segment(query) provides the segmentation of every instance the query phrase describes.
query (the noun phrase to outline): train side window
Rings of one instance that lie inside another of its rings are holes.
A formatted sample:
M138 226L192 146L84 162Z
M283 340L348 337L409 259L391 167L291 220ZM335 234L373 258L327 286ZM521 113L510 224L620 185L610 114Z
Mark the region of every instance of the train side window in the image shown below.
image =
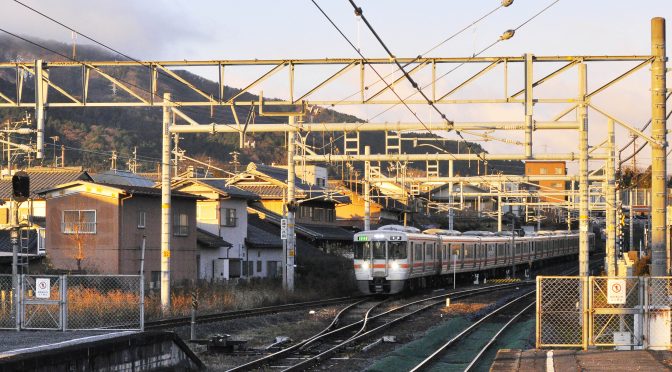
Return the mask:
M388 242L388 252L389 258L394 259L406 259L407 255L406 242L394 241L392 242Z
M427 260L432 260L433 258L433 249L434 245L425 243L425 256Z
M415 255L414 259L417 261L422 261L423 259L423 249L422 244L418 243L416 243L415 246Z

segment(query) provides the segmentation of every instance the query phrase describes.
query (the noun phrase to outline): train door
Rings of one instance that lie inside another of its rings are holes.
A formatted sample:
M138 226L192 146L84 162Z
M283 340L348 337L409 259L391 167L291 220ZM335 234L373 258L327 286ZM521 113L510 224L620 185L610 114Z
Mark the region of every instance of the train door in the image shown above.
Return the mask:
M415 247L414 254L414 264L415 271L416 273L420 272L420 274L423 270L424 263L423 256L423 245L420 243L415 243L414 246Z
M373 277L386 277L388 273L387 255L386 242L384 241L371 241L372 249L372 259Z
M433 253L433 248L434 244L425 242L426 243L423 243L425 247L425 271L430 273L433 269L434 264Z

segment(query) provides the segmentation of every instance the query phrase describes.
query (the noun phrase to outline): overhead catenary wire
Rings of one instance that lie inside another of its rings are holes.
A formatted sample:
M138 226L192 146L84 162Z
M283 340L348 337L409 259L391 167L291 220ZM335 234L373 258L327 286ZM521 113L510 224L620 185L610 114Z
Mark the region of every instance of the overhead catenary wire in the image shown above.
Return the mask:
M390 110L400 104L404 104L406 107L405 100L406 100L419 92L422 94L435 111L437 109L436 105L432 105L432 101L427 99L427 98L421 90L443 78L465 64L465 61L457 66L436 78L421 88L415 87L417 91L412 93L408 96L400 100L400 103L393 104L393 105L372 117L368 118L362 125ZM559 1L560 0L556 0L536 13L531 17L512 30L508 30L499 38L492 43L473 55L475 57L483 53L501 41L509 39L515 34L515 30L517 30L529 23L533 19L537 17ZM329 17L315 1L311 0L313 3L348 42L350 41L346 37ZM394 57L394 55L387 50L389 55L403 72L404 76L409 76ZM468 141L462 136L462 134L456 131L460 138L470 149L472 148ZM355 14L358 15L358 8L361 12L361 8L357 7L352 0L351 3L355 9ZM507 1L503 1L503 4L509 5L513 2ZM345 137L342 134L338 139ZM467 27L457 33L462 31L469 28ZM486 16L492 13L490 11ZM394 73L392 71L388 76ZM433 132L428 130L429 134ZM371 29L370 24L367 24ZM407 63L404 67L409 65ZM446 41L450 39L449 37ZM498 8L494 10L500 9ZM380 38L378 38L381 42ZM367 22L363 19L367 23Z
M454 123L446 118L447 117L424 92L423 90L399 62L365 16L361 7L357 6L354 0L348 0L355 12L362 20L388 55L394 62L411 85L439 115L450 127ZM515 30L519 29L544 12L560 0L556 0L550 4L514 29ZM516 32L509 29L497 40L486 48L486 50L490 48L499 42L511 38ZM338 28L317 4L315 0L311 0L320 10L348 42L352 45L345 35ZM472 146L457 129L456 133L469 149L472 149ZM476 156L484 162L487 160L478 152ZM434 134L421 120L420 123L425 127L430 134ZM408 106L404 100L400 100L409 110L415 114ZM447 149L443 150L450 153ZM388 86L391 91L391 87Z

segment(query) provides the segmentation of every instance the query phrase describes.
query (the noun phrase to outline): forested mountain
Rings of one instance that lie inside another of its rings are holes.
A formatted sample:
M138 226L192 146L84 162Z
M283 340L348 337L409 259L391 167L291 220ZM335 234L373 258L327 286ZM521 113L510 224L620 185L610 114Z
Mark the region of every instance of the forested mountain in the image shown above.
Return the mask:
M54 154L54 142L60 155L60 145L66 145L66 164L71 165L81 165L94 169L104 169L109 167L110 152L114 150L119 154L118 164L121 169L136 147L141 171L155 171L160 156L161 108L88 108L54 108L48 110L46 129L46 163L50 162ZM228 164L231 159L230 153L236 150L240 152L239 161L244 164L249 161L264 163L286 163L285 140L281 134L255 134L249 137L256 145L252 148L239 149L239 134L189 134L180 136L179 146L189 156L219 164ZM65 58L38 47L10 37L0 37L0 57L2 61L31 61L38 58L47 61L59 61ZM196 120L203 123L218 122L235 122L231 110L225 107L184 109ZM315 133L308 136L306 143L325 152L343 153L342 133ZM150 75L147 67L120 69L112 68L105 71L117 79L142 87L149 87ZM124 91L114 91L108 82L96 78L89 86L89 97L110 100L123 100ZM126 60L99 47L80 45L77 49L77 60ZM189 99L194 93L175 81L159 75L158 92L171 91L174 99ZM81 71L74 69L49 77L60 85L77 92L81 90ZM314 122L362 122L359 118L329 109L325 109L312 118ZM174 71L180 76L196 85L202 90L216 96L217 83L203 78L188 71ZM363 132L361 136L361 144L371 146L372 153L384 153L384 134ZM0 93L13 97L16 75L10 68L0 72ZM523 170L522 162L496 162L490 162L489 168L519 175ZM65 55L70 55L72 46L62 43L31 38L40 44ZM477 162L460 162L455 164L455 173L465 175L477 174ZM0 109L0 121L15 120L23 116L25 110L13 109ZM431 153L437 151L429 147L414 147L413 141L404 141L402 151L406 153ZM440 147L454 153L467 151L467 144L454 141L445 141ZM34 96L32 75L26 74L23 95L27 101ZM284 122L285 118L269 118L256 115L255 123ZM236 114L242 121L249 115L248 108L238 108ZM236 88L226 87L225 95L230 97L240 91ZM49 101L59 100L59 93L50 88ZM240 99L257 100L257 96L246 92ZM483 152L480 145L471 143L472 152ZM403 136L415 137L430 136L426 134L409 133ZM410 166L424 170L425 164L416 163ZM443 174L447 174L447 164L441 164ZM58 135L57 143L47 138Z

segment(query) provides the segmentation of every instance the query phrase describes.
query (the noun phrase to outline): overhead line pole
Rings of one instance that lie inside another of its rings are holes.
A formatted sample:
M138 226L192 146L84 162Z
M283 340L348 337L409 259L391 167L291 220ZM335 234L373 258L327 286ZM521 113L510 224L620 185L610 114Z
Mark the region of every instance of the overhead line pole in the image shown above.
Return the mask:
M606 163L605 171L606 179L606 230L607 234L606 241L606 257L607 273L609 277L613 277L617 275L616 270L616 201L615 174L615 144L614 121L610 119L608 122L608 141L607 145L609 157Z
M579 133L579 149L580 153L579 162L579 275L586 278L589 274L589 264L588 260L589 248L589 213L588 162L588 125L587 108L588 102L586 101L587 89L587 67L585 63L579 63L579 97L580 103L577 108L577 121L582 124Z
M651 276L663 276L668 274L667 260L668 250L666 239L666 206L667 202L666 173L667 134L666 123L666 51L665 18L657 17L651 20L651 48L654 58L651 68L651 78L652 136L655 142L651 144L651 154L652 158L651 171L651 209L652 213L651 225L652 231L651 235L652 247Z
M164 314L170 310L171 304L170 292L171 268L171 251L170 247L171 229L171 177L170 173L171 151L171 138L169 128L171 125L171 111L169 105L163 105L162 135L162 154L161 177L161 255L161 285L160 289L161 299L161 306ZM164 93L163 98L165 102L170 102L171 97L170 93Z

